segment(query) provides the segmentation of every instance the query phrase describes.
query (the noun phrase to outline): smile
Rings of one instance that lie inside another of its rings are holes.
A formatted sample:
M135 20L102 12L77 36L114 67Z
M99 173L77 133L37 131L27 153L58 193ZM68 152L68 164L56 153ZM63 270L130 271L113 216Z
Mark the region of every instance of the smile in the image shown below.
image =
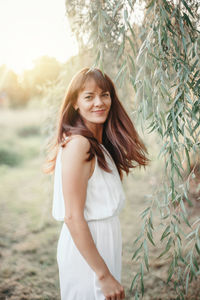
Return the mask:
M92 112L98 113L102 113L106 110L96 110L98 111L94 111Z

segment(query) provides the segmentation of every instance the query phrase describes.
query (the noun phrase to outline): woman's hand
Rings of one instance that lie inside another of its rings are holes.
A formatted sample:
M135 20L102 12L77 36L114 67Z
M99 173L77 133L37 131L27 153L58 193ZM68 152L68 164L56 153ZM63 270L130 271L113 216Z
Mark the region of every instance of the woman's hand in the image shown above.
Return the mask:
M99 279L100 286L102 291L104 295L106 300L118 300L125 299L125 294L123 286L114 278L110 272L104 277L105 278Z

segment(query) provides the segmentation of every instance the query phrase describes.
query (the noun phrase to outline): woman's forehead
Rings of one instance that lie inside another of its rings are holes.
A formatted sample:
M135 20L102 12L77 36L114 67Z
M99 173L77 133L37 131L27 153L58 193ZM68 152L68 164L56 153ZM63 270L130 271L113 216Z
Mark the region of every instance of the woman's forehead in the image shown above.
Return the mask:
M88 79L87 77L81 89L81 92L85 92L88 91L92 92L97 91L97 92L108 91L110 90L109 85L106 79L104 78L95 78L89 77Z
M90 79L86 80L86 81L83 87L82 92L88 92L86 91L92 92L97 91L101 92L102 90L102 88L98 85L94 79Z

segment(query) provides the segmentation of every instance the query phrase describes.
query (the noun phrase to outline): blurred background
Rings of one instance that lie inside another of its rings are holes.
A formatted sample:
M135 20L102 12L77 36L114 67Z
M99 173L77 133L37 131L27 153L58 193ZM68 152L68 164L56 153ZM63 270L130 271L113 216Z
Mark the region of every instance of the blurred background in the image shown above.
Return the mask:
M93 66L94 60L94 54L91 48L84 47L72 33L73 27L68 20L64 0L0 0L0 111L0 300L51 299L60 299L56 251L59 234L62 224L53 220L51 213L53 182L53 175L46 175L41 171L45 158L45 147L56 126L56 115L64 96L68 84L74 74L83 67ZM160 148L160 140L156 134L143 131L137 118L137 112L131 113L135 110L134 94L129 85L121 87L117 85L119 97L133 120L148 149L151 162L147 169L133 170L123 183L126 195L126 205L120 216L122 226L123 246L123 260L122 283L125 287L126 299L133 299L133 295L129 290L137 263L133 263L131 259L134 250L133 241L139 233L141 225L141 218L139 214L144 210L162 183L164 166L164 162L158 156ZM145 294L144 299L177 299L172 286L167 286L163 283L167 273L168 261L154 259L155 249L150 249L151 263L153 273L145 275ZM141 33L141 26L144 16L144 3L136 0L134 22L135 30ZM112 61L112 51L107 54L106 72L112 79L116 74L115 61ZM191 293L194 297L189 299L199 299L197 286ZM195 191L198 183L194 183L194 202L197 197ZM195 215L195 208L190 212Z

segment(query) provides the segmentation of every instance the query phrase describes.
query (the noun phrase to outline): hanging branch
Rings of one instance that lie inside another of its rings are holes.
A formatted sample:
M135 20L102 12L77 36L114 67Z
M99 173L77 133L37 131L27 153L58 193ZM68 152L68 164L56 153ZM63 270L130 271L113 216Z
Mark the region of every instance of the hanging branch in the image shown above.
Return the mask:
M157 208L160 213L160 223L163 229L160 235L161 252L157 258L168 257L169 265L167 283L173 279L175 289L179 298L183 299L193 278L199 276L199 263L197 259L200 253L200 243L199 234L200 218L191 224L185 203L192 204L188 196L188 190L191 177L195 176L194 170L191 166L191 159L197 163L199 159L200 143L200 57L199 6L199 2L195 0L188 1L179 0L177 4L171 0L155 0L147 1L143 23L137 34L135 32L137 26L133 25L134 2L129 0L95 0L86 5L84 1L79 1L79 8L85 15L80 26L76 28L75 32L86 34L88 38L85 46L93 50L95 61L93 67L98 65L103 71L106 64L113 66L117 69L115 81L120 87L128 80L134 90L137 110L143 124L148 124L149 133L156 132L160 138L161 147L159 155L163 157L165 164L165 172L163 176L163 185L153 197L150 204L141 215L143 221L141 231L134 243L133 260L137 261L139 267L132 281L130 291L134 290L136 299L143 295L145 290L144 273L149 271L149 260L148 253L151 246L157 246L154 238L153 209ZM184 171L184 164L190 172L186 183L183 177ZM107 61L105 56L111 53L112 61ZM184 228L186 223L189 233L185 235ZM75 3L72 9L77 12Z

